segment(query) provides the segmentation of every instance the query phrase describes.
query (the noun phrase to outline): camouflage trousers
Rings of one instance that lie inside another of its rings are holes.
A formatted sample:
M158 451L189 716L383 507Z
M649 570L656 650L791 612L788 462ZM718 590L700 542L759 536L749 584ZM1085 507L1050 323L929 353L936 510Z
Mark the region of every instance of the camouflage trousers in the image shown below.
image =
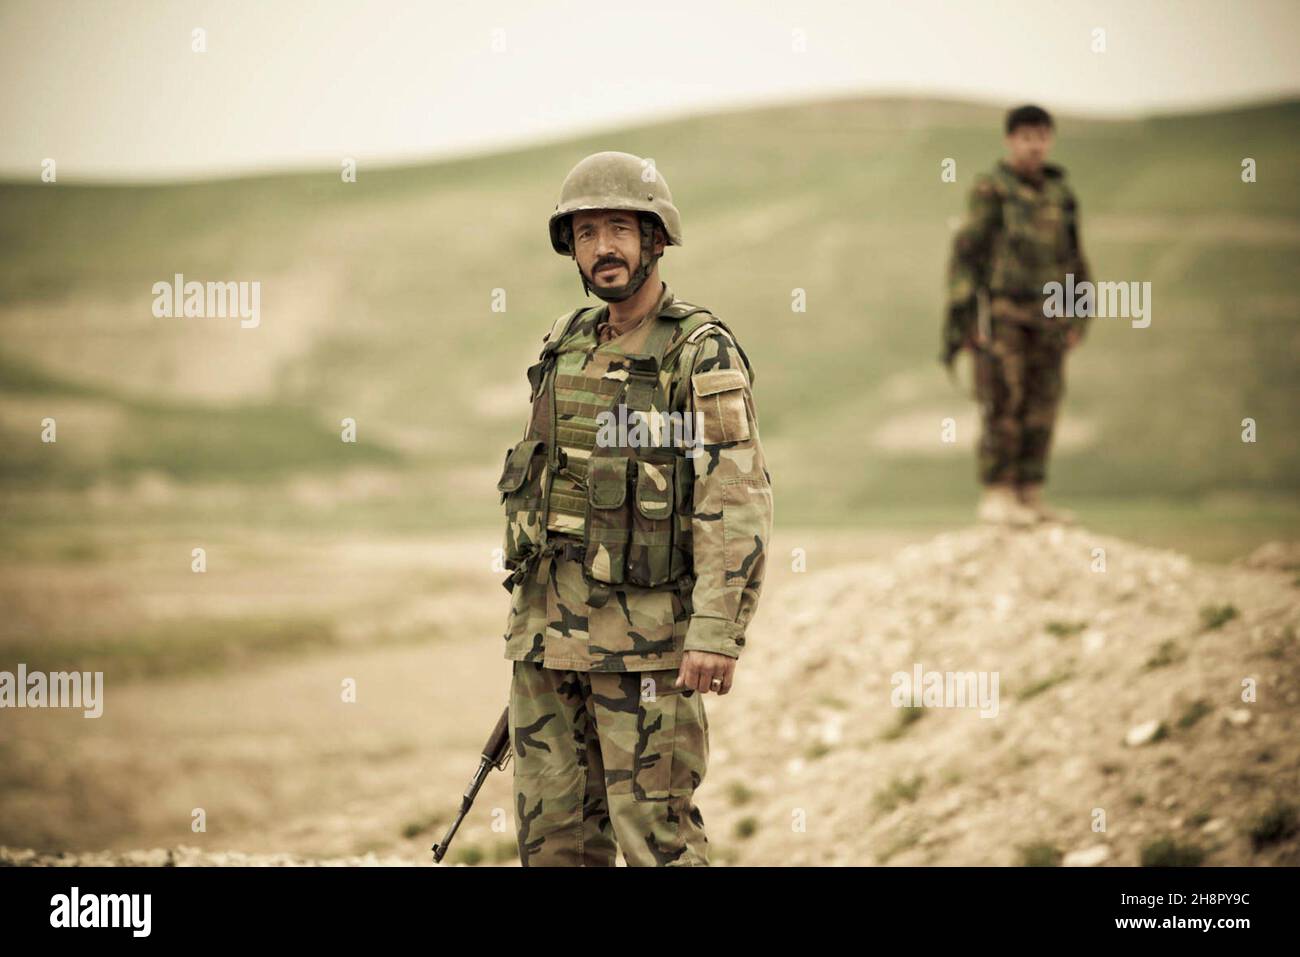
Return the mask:
M525 866L614 866L620 847L628 866L707 866L707 844L701 815L691 799L704 776L708 757L708 724L701 694L672 688L678 669L637 672L592 672L544 668L541 663L515 661L509 705L509 726L514 755L514 799L520 861Z
M981 412L981 434L978 449L978 475L983 484L1026 484L1043 482L1059 403L1064 391L1064 333L1059 329L995 319L991 325L989 345L975 351L975 389Z

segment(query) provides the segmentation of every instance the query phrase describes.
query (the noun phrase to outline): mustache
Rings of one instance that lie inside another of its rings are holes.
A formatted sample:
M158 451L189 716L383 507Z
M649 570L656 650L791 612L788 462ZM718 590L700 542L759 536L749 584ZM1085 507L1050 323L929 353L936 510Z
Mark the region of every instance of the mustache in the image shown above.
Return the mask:
M591 270L593 274L597 272L604 267L613 265L622 267L628 269L627 263L619 257L613 256L608 256L600 259L593 265Z

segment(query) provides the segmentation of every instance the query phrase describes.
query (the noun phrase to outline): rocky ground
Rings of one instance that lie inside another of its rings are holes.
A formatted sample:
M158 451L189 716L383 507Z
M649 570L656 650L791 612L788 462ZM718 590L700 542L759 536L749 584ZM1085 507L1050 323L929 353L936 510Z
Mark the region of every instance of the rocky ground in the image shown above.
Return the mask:
M765 627L714 743L712 785L726 790L730 807L710 824L731 838L725 857L739 864L1120 864L1195 862L1210 864L1300 864L1296 801L1300 793L1300 581L1297 548L1271 545L1237 566L1197 566L1182 556L1079 530L1046 525L1028 533L974 528L905 549L889 562L841 567L786 588L764 611ZM998 714L985 718L972 708L892 707L892 675L923 670L998 674Z
M288 854L247 854L236 852L208 852L192 847L181 845L174 848L160 848L119 852L53 853L39 853L30 849L19 849L0 846L0 866L68 867L81 866L97 867L274 866L292 867L303 866L413 866L419 862L393 857L381 857L374 854L340 858L310 859Z
M1230 566L1195 564L1184 556L1073 528L1046 526L1025 532L973 527L905 547L890 559L818 569L818 550L807 550L811 570L775 569L732 696L709 702L713 754L700 798L718 864L1134 865L1139 864L1300 864L1300 547L1275 543ZM442 823L434 820L406 846L363 854L221 854L185 845L167 849L55 854L0 847L2 865L427 865L428 855L411 856ZM992 697L980 707L903 707L890 699L900 676L919 667L923 672L975 673ZM472 758L461 748L447 758L458 786ZM506 801L505 777L493 775L483 806ZM480 841L487 811L468 822L462 842ZM488 855L492 863L509 863L509 855Z

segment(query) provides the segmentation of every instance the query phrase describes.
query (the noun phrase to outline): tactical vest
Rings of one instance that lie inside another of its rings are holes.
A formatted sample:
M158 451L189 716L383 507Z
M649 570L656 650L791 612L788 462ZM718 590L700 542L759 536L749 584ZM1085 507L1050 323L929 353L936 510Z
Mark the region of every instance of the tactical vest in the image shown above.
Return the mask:
M1001 227L996 233L990 252L988 289L992 296L1003 296L1016 300L1042 300L1045 285L1050 282L1064 282L1066 273L1075 268L1079 260L1075 198L1065 182L1063 172L1057 167L1047 167L1041 188L1037 189L1022 181L1000 163L992 176L1001 211Z
M521 580L537 558L567 544L581 560L586 580L597 585L688 590L693 582L692 543L694 464L680 444L661 445L660 414L669 412L673 379L690 377L664 360L718 328L725 329L749 371L749 361L726 325L702 307L675 300L654 318L642 353L611 357L610 369L599 379L581 373L597 341L592 328L580 320L593 317L603 307L580 309L558 321L547 336L538 362L529 368L532 410L526 437L508 451L498 487L506 514L505 565L517 572L505 585ZM601 413L610 413L618 422L621 404L626 409L623 419L631 430L635 411L644 414L651 445L600 444L597 440Z

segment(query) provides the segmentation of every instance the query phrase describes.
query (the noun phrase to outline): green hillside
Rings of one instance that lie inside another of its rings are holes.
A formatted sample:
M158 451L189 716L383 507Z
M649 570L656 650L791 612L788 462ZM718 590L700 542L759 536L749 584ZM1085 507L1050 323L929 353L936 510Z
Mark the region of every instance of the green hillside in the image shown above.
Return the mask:
M554 317L582 300L573 265L550 252L544 225L565 171L588 151L618 148L655 158L683 212L686 246L666 253L663 274L679 296L708 305L737 331L757 370L756 395L782 523L839 523L965 507L974 495L973 404L949 384L935 360L949 235L973 176L1000 155L1000 109L939 101L844 100L686 119L474 159L361 172L349 185L333 171L167 186L0 185L0 421L5 452L0 488L30 521L54 517L41 496L151 474L180 488L171 506L189 518L204 504L184 490L231 483L245 488L251 516L291 522L295 509L266 507L295 476L340 477L359 466L391 476L351 519L422 529L497 521L496 468L525 421L526 369ZM1153 283L1153 324L1142 331L1121 320L1100 320L1072 364L1053 483L1062 499L1181 503L1244 499L1294 528L1300 459L1296 425L1300 298L1293 286L1300 229L1300 101L1205 114L1120 122L1061 118L1056 158L1068 168L1080 198L1083 239L1098 278ZM151 286L178 273L191 280L261 281L261 326L242 330L235 319L155 319ZM940 420L951 414L960 422L956 447L939 442ZM60 422L56 447L38 441L43 416ZM342 418L357 419L359 443L336 441ZM1247 155L1258 161L1258 183L1242 184L1239 164ZM958 183L940 182L940 161L957 159ZM1242 418L1257 420L1258 443L1240 441ZM808 312L791 312L793 289L806 289ZM496 288L507 292L507 312L491 311Z

